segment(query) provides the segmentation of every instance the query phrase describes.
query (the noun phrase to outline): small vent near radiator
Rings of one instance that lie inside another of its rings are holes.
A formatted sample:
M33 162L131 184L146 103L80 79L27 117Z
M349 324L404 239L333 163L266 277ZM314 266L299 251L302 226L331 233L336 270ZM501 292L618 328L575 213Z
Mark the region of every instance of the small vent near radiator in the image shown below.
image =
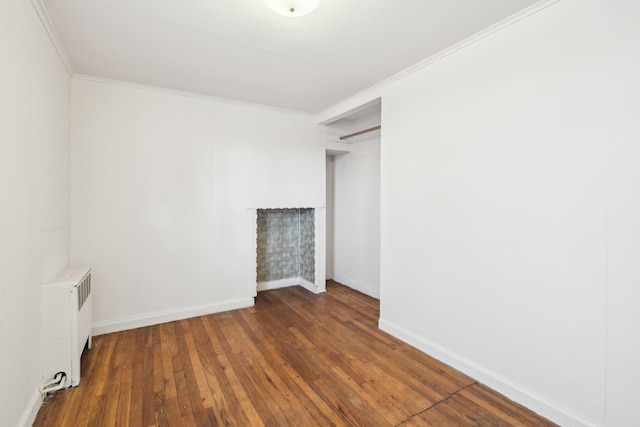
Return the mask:
M78 311L80 311L91 292L91 273L85 276L83 280L77 285L78 290L77 294L78 304Z

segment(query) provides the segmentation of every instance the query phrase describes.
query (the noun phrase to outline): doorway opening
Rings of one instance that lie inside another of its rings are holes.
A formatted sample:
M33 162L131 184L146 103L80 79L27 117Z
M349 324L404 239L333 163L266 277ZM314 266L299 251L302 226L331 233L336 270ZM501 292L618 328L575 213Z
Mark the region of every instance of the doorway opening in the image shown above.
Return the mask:
M380 175L381 131L381 102L379 99L325 123L334 134L324 138L332 142L326 144L326 276L337 282L376 298L380 298Z

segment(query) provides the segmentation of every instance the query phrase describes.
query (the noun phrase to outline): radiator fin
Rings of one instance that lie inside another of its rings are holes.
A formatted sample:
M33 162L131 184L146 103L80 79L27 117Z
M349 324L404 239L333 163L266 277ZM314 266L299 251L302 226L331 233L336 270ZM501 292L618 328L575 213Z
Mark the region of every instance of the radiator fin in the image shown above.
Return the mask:
M87 274L83 279L77 286L78 290L77 294L78 304L78 313L81 309L89 296L91 292L91 274Z

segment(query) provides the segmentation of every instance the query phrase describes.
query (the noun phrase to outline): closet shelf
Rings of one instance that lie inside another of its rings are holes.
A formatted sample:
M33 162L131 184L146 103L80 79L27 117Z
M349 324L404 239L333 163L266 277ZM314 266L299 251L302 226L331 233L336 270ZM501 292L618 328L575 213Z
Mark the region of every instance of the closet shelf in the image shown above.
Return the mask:
M381 129L381 125L378 125L373 127L342 136L339 137L341 141L357 136L371 132Z

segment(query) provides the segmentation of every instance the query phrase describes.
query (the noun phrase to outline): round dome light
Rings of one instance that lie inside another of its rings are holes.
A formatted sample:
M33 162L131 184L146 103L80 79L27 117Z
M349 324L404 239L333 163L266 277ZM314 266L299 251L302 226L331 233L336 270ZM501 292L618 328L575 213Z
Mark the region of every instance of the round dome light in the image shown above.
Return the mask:
M319 6L320 0L262 0L271 10L283 16L292 17L299 17L313 12Z

